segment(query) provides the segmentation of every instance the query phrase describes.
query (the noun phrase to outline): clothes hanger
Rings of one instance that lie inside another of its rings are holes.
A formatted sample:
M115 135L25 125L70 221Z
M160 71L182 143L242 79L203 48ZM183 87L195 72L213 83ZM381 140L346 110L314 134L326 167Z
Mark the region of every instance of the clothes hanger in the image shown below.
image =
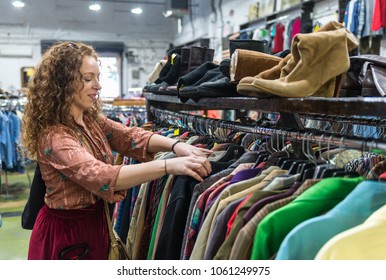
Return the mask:
M331 166L327 166L321 173L320 178L327 178L332 177L335 172L338 172L338 174L342 174L340 173L345 172L345 170L346 169L337 167L334 165L329 165ZM340 141L339 148L339 149L343 149L344 136L343 138L342 136Z
M288 173L292 175L297 174L301 172L301 170L305 168L305 165L311 165L311 167L316 165L316 160L314 159L314 155L311 155L309 149L310 145L310 141L312 134L305 133L303 138L302 141L302 151L305 156L306 156L307 160L297 160L293 162L288 172Z
M281 160L288 159L290 156L285 144L284 133L283 135L282 130L278 131L280 132L275 132L271 137L269 141L270 144L271 142L271 149L273 153L268 155L267 161L268 161L277 166L279 166L279 161Z
M206 123L206 119L198 118L197 119L197 129L198 133L202 136L200 141L201 143L206 145L208 149L213 147L213 146L215 143L213 136L214 135L211 135L208 128L208 124Z
M360 175L355 171L349 172L345 170L341 171L336 171L330 176L333 177L359 177Z
M226 148L224 155L217 161L222 162L226 162L231 160L240 158L246 151L245 148L237 144L235 144L231 141L229 136L232 132L237 130L230 123L223 121L219 121L217 122L206 119L201 119L203 123L201 123L198 127L200 133L205 134L206 139L205 137L204 141L208 144L208 149L212 144L219 143L217 144L223 143L227 143L231 144ZM217 131L221 134L220 138L215 137L212 132L219 128L223 128Z
M266 149L259 151L257 154L257 158L255 162L252 166L251 168L255 168L260 164L268 159L268 157L271 153L267 150ZM264 136L263 135L263 128L256 126L254 129L256 134L255 135L260 131L260 141L262 140ZM263 141L260 145L261 148L263 145Z
M285 170L289 170L291 168L292 164L298 160L299 160L298 158L294 157L289 157L291 158L284 159L281 164L280 167L281 169ZM298 138L297 136L296 138Z
M304 181L306 176L305 177L306 171L309 174L314 171L317 164L318 164L314 152L311 152L309 148L311 147L310 142L312 138L312 133L309 134L309 140L306 134L307 146L307 150L305 147L303 143L302 144L303 153L304 153L308 160L299 164L296 171L297 172L293 171L293 174L300 174L299 177L298 181ZM307 179L310 176L310 175L307 175Z
M293 157L288 151L288 149L286 143L286 139L288 139L288 131L286 131L284 135L281 131L280 129L280 134L282 137L281 136L282 142L281 150L285 151L286 153L287 154L282 157L278 158L277 165L278 166L282 166L284 162L285 161L293 158Z
M218 123L217 130L219 134L217 138L217 140L221 143L233 143L231 139L231 135L233 131L236 131L229 122L224 120L220 120Z
M225 154L217 161L222 162L226 162L234 159L238 159L245 153L245 149L242 146L234 144L235 145L231 144L225 151Z
M330 147L331 141L333 136L331 135L327 140L327 149L326 153L327 157L326 160L323 156L321 152L320 157L321 161L322 160L321 164L317 165L315 168L315 170L312 176L312 179L320 179L322 174L323 170L330 166L331 166L331 161L329 151L330 153ZM319 144L321 148L321 144L319 142ZM322 141L321 139L320 141Z

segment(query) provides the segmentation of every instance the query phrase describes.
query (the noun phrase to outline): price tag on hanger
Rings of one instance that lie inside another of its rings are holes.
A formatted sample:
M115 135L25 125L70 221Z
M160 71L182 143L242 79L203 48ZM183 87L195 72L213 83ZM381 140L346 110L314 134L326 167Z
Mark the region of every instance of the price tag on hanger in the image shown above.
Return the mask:
M180 133L179 128L178 128L174 130L174 136L179 136Z

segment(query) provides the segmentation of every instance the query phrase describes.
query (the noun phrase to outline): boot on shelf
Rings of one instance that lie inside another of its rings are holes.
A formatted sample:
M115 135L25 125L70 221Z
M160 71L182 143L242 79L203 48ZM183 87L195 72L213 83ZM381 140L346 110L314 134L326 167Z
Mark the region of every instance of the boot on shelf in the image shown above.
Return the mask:
M342 83L342 78L349 68L349 51L358 46L358 41L354 35L339 23L333 21L328 23L316 32L307 34L297 34L294 38L291 48L291 53L286 56L279 64L271 69L265 71L254 77L246 77L241 80L237 87L238 92L243 95L258 97L276 96L287 97L302 97L313 96L334 97L338 96L339 89Z
M232 56L230 66L230 81L233 83L238 83L242 78L247 77L255 76L266 70L270 69L274 67L279 64L282 58L272 55L261 52L242 49L236 49Z
M181 59L180 72L180 76L183 76L187 74L188 72L189 62L191 47L183 47L181 50Z
M170 95L177 95L177 86L178 79L182 76L186 75L188 72L188 66L190 54L190 47L182 47L181 49L180 62L180 66L178 76L174 84L164 83L158 90L158 92L163 94Z
M143 89L144 91L148 91L149 86L153 86L158 79L161 71L166 64L167 60L165 59L163 59L156 63L156 64L153 69L149 74L147 78L147 84Z
M281 71L282 69L288 62L292 57L292 56L293 55L289 54L284 58L276 65L269 69L262 72L255 76L247 76L241 79L237 85L237 90L241 95L259 97L268 97L272 95L262 92L257 92L253 86L252 85L252 84L256 78L271 80L279 79L280 77Z
M335 82L334 78L346 72L349 68L349 60L347 44L347 34L343 29L325 32L318 32L307 34L297 34L294 38L291 51L292 57L282 69L280 78L272 80L256 77L252 83L252 91L249 93L258 92L269 93L276 96L285 97L305 97L313 95L318 92L317 96L334 97ZM324 92L317 91L324 86L326 87Z
M191 46L189 59L188 66L188 72L190 72L206 62L213 62L214 56L214 49L211 49L207 47Z
M169 51L167 61L165 65L160 72L158 79L156 80L154 85L152 85L148 86L147 90L154 93L158 93L161 87L165 88L168 86L176 83L178 79L180 70L181 60L181 48L174 48Z

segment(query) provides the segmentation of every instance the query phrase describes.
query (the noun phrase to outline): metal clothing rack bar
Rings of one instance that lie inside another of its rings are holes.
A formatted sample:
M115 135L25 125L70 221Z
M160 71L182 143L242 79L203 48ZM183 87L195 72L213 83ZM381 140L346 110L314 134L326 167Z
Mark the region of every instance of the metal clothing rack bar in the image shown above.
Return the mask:
M27 102L27 98L15 98L13 99L0 99L0 107L17 107L24 106Z
M106 104L102 106L102 111L106 113L122 112L139 113L145 113L146 111L146 107L141 105L124 106L120 105L118 106L114 105Z
M303 131L292 131L284 129L271 128L248 125L241 124L236 122L214 119L183 113L164 110L150 106L150 110L157 120L167 122L168 124L190 129L196 132L212 135L217 128L232 130L260 135L272 136L274 135L283 136L286 140L293 141L307 141L307 143L326 143L330 146L337 146L343 148L349 148L363 150L361 151L376 149L386 151L386 142L382 139L354 137L348 137L340 135L336 135L315 130Z
M358 125L375 126L382 127L386 127L386 119L377 118L373 117L358 117L354 116L346 117L342 116L322 115L302 114L298 117L310 120L315 120L328 122L335 123L344 123L354 125L354 124Z

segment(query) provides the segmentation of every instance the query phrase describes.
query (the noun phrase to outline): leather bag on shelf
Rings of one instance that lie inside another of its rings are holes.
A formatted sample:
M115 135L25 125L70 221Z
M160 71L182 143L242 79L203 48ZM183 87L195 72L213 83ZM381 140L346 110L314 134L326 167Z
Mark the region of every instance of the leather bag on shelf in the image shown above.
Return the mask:
M386 96L386 58L378 55L369 55L362 55L354 56L350 57L350 68L346 74L345 81L342 87L343 92L343 96L352 96L377 97L382 97Z

